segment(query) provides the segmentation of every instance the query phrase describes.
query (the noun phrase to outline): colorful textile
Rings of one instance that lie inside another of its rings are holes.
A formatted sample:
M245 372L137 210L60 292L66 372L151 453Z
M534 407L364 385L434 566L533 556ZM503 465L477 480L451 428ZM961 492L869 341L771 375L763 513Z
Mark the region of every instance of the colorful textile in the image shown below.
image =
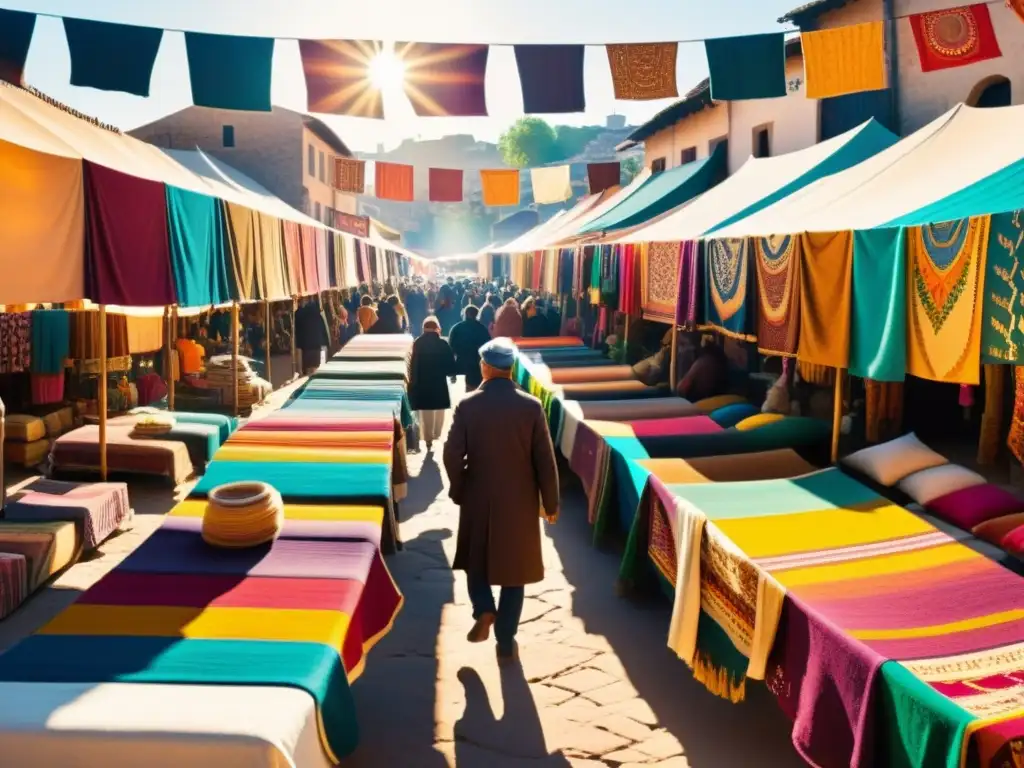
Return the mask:
M1002 53L995 35L987 4L981 3L967 6L912 15L909 19L917 48L922 71L926 72L962 66L1000 57Z
M852 375L881 382L902 382L906 369L906 288L905 231L902 227L893 229L859 230L854 233L852 277L852 308L849 369Z
M271 111L271 87L274 38L246 37L190 32L185 32L185 39L193 101L197 106L254 111Z
M876 443L894 439L902 432L904 387L903 382L883 382L867 379L863 382L865 386L865 435L868 442Z
M757 342L759 351L764 354L777 355L792 355L796 353L800 327L800 236L785 235L759 238L754 239L757 274L758 308Z
M846 25L819 31L805 31L801 34L806 80L806 97L813 99L821 99L859 92L885 89L887 85L884 21L876 21L853 25Z
M380 199L410 202L414 201L414 168L410 165L375 161L375 196Z
M167 200L164 184L118 172L83 160L87 220L86 235L86 296L98 304L112 304L128 306L166 306L177 303L169 249Z
M523 97L524 114L556 114L584 112L586 108L584 81L584 65L585 45L515 45L514 49Z
M26 558L23 554L0 553L0 619L5 618L23 603L29 594L27 580L28 567Z
M982 313L979 299L984 293L985 260L989 234L989 217L979 217L911 229L908 237L909 293L911 304L908 309L909 337L907 372L921 378L960 384L978 384L980 380L980 363Z
M705 241L706 278L704 308L704 325L728 336L751 341L754 328L754 313L749 309L752 302L755 271L750 268L749 240L745 238L711 239Z
M230 244L228 251L231 269L229 276L229 285L235 289L232 298L239 301L251 301L258 297L256 278L257 261L263 258L263 244L259 234L259 213L245 206L232 203L225 203L225 208ZM273 258L274 254L267 253L267 258Z
M171 262L178 304L184 307L205 306L225 303L231 300L232 292L228 284L228 271L226 249L226 229L221 201L209 196L167 185L166 192Z
M36 14L27 12L0 9L0 79L18 86L23 85L23 73L36 23Z
M360 195L365 194L365 161L351 158L335 157L335 173L334 184L336 189L342 192Z
M383 104L381 92L370 76L370 64L382 49L381 43L374 41L330 40L313 40L303 39L298 42L307 92L307 110L313 112L380 119L384 118Z
M71 60L70 85L123 92L145 97L149 96L152 72L163 35L163 29L63 17L63 22Z
M67 310L59 309L38 309L31 312L31 369L33 373L48 374L60 374L63 379L65 361L70 355L70 318Z
M1008 447L1018 462L1024 464L1024 366L1014 366L1014 377L1015 387L1013 408L1010 429L1007 440Z
M42 405L62 403L64 399L65 383L65 373L46 374L32 373L30 381L32 405Z
M405 91L417 116L453 116L466 117L487 115L485 79L490 46L470 44L396 43L396 51L405 68L403 82Z
M450 203L458 203L463 201L463 171L459 169L429 168L429 202Z
M850 335L851 266L853 251L853 237L849 231L836 233L806 233L801 236L802 257L800 275L800 334L797 353L800 361L837 368L847 368L849 361Z
M641 303L644 318L664 323L675 323L680 264L682 245L679 241L667 243L652 243L643 245L646 257L642 261L643 274L641 276L642 298Z
M519 205L520 197L520 178L518 170L492 169L492 170L479 170L481 180L483 200L484 205L496 207Z
M534 203L539 205L560 203L572 197L572 191L569 164L556 166L533 168L530 172Z
M165 318L160 315L152 316L126 315L126 324L128 349L131 354L148 353L162 349L164 345L164 332Z
M701 241L683 241L679 264L676 315L675 313L675 323L686 329L691 330L697 327L699 319L703 316L701 300L704 296L705 275L702 262Z
M262 254L262 258L255 261L255 273L257 298L277 300L292 296L289 286L289 275L287 258L283 242L283 233L281 221L269 214L259 213L255 220L260 246L257 252Z
M621 170L619 161L612 162L590 163L587 166L588 187L591 195L599 194L609 189L619 186L621 179Z
M1017 211L992 215L990 219L990 232L987 250L982 311L983 320L981 334L982 360L987 363L1024 363L1024 307L1021 303L1024 292L1024 270L1020 269L1019 252L1024 241L1024 211Z
M676 67L678 43L610 44L606 46L612 76L615 99L620 100L653 100L678 97Z
M765 34L709 39L704 42L710 73L711 98L718 101L760 99L786 96L785 34L780 32Z

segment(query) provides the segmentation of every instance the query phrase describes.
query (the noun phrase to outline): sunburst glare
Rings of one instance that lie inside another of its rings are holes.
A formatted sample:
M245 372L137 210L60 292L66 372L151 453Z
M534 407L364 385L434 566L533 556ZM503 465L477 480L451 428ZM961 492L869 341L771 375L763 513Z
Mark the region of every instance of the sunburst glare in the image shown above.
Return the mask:
M369 77L373 85L382 90L400 88L403 84L405 76L405 65L403 60L387 49L381 51L369 62L368 69Z

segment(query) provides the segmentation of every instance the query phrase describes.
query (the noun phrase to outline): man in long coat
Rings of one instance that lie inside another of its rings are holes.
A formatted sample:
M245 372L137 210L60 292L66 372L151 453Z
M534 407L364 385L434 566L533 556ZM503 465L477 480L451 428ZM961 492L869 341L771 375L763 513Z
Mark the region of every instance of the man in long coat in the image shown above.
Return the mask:
M510 375L516 358L516 346L502 337L483 346L480 351L483 385L456 406L443 458L450 485L450 497L461 507L454 569L466 571L475 624L467 637L470 642L485 642L494 626L499 662L506 663L519 658L515 640L524 600L524 586L543 580L540 520L542 513L551 524L557 520L559 505L559 483L554 451L544 410L537 399L517 388ZM501 586L500 601L496 608L492 586Z

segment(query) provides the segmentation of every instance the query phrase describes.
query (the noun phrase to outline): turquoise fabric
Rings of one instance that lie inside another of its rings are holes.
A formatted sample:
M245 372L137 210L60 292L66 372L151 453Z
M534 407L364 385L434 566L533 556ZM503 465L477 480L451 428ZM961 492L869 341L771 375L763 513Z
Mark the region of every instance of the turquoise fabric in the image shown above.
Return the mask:
M185 38L193 100L195 105L217 108L253 111L271 111L271 89L274 42L272 38L246 37L186 32Z
M71 85L123 92L145 97L149 97L151 76L163 35L162 29L64 17L63 22L71 60Z
M226 224L221 201L215 198L168 185L166 188L171 259L178 303L182 307L206 306L231 302L228 276Z
M725 406L710 413L710 417L713 421L724 429L728 429L735 426L746 418L760 413L760 409L749 403L736 403L736 404Z
M987 363L1001 363L1024 364L1024 331L1020 326L1020 302L1024 292L1024 274L1019 261L1021 257L1020 247L1024 239L1024 210L992 215L985 268L984 285L985 289L982 304L982 362Z
M70 356L70 317L68 311L63 309L37 309L31 313L31 372L43 374L63 374L65 369L65 360Z
M305 500L314 500L318 503L330 502L360 503L388 505L391 497L391 470L389 457L386 463L376 464L352 463L321 463L262 461L238 461L214 460L191 494L201 499L220 484L246 481L260 481L268 483L280 492L285 502L294 503Z
M880 381L904 381L906 366L906 286L905 230L900 228L854 231L852 285L850 352L850 373L858 377Z
M726 175L727 155L724 143L717 145L709 157L674 168L652 176L625 199L581 230L580 234L616 230L636 226L679 206L714 186Z
M705 48L710 74L711 98L716 101L744 100L781 97L786 95L786 79L785 32L711 39L705 40Z

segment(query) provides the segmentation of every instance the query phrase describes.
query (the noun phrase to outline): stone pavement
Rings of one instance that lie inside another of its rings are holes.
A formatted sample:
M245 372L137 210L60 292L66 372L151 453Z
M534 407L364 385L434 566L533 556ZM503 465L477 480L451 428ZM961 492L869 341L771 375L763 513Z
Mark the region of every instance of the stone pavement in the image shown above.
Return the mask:
M557 526L545 526L544 551L546 579L529 588L519 637L521 669L498 669L493 644L470 645L464 638L473 621L463 574L451 572L458 512L447 496L439 444L431 452L410 456L410 497L400 506L405 551L389 559L389 566L407 600L392 632L371 651L366 670L353 687L362 731L361 747L345 768L445 768L529 768L642 766L712 768L739 766L789 768L803 765L789 743L789 724L762 684L749 684L746 701L736 706L711 695L693 680L688 668L665 646L670 608L663 598L640 602L615 597L618 556L591 547L584 498L574 477L563 476L563 510Z

